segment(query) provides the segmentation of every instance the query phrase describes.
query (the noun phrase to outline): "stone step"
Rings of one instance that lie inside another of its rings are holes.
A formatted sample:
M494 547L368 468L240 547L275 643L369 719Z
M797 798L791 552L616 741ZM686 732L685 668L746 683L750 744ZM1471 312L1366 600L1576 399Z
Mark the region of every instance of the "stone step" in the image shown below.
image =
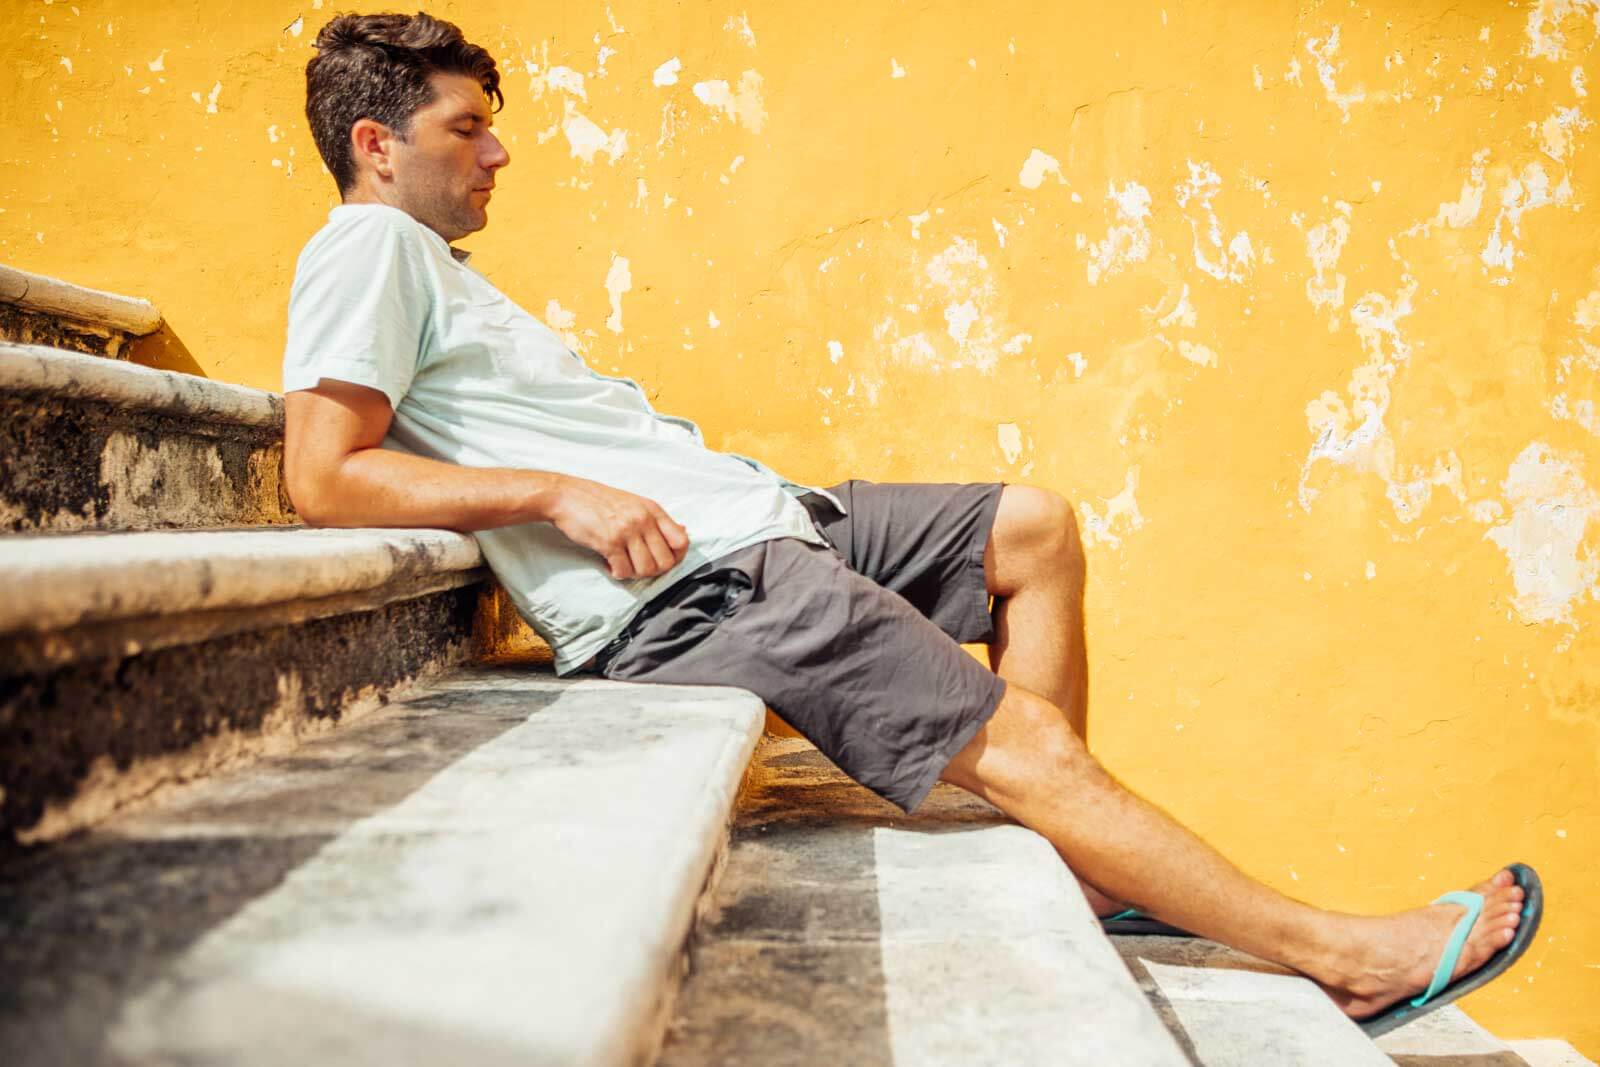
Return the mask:
M847 779L803 739L766 739L758 749L734 824L727 865L691 943L689 974L674 1009L659 1067L844 1063L855 1065L1108 1064L1183 1065L1188 1062L1117 959L1075 882L1048 842L971 795L941 782L912 818Z
M1208 1067L1254 1067L1261 1064L1373 1067L1390 1064L1388 1056L1311 981L1289 970L1207 940L1158 937L1117 937L1112 939L1128 968L1193 1062Z
M0 533L155 529L292 523L297 521L282 481L283 401L278 394L56 349L0 341Z
M475 539L450 530L270 528L247 530L21 535L0 538L0 635L0 837L33 844L74 832L170 782L185 780L276 750L376 708L417 681L483 653L487 641L474 629L478 608L487 599L488 577Z
M518 1063L607 1065L649 1062L657 1048L697 901L718 864L736 794L763 721L762 703L743 690L563 680L524 668L464 668L356 724L247 769L173 791L161 805L117 817L80 838L0 858L0 1061L18 1067L49 1064Z
M1525 1067L1536 1062L1480 1026L1454 1005L1447 1005L1373 1041L1337 1009L1315 984L1285 969L1208 940L1155 937L1117 937L1112 940L1170 1030L1183 1045L1192 1062L1207 1067L1251 1067L1258 1064L1349 1065L1399 1065L1403 1067ZM1542 1042L1534 1042L1536 1053L1548 1047Z
M39 344L117 358L128 340L156 332L162 325L161 315L149 301L79 286L62 280L0 265L0 340Z

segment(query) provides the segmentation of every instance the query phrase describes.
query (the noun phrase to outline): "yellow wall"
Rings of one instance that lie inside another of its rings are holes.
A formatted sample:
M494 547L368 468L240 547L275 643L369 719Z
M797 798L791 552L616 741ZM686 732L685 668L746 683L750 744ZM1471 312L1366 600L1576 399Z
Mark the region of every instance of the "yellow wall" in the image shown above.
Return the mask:
M1124 780L1181 816L1252 873L1305 900L1361 911L1410 906L1521 858L1545 874L1550 913L1529 960L1466 1005L1502 1036L1562 1036L1600 1057L1600 711L1600 412L1600 149L1593 144L1600 14L1593 0L1524 2L977 4L562 5L485 0L428 5L500 56L509 104L496 120L511 153L484 232L462 243L511 296L564 331L594 365L640 377L660 408L700 420L712 445L759 456L799 480L1008 480L1053 487L1077 503L1089 542L1093 745ZM302 119L303 63L331 7L272 0L224 5L149 0L13 1L0 8L6 135L0 139L0 262L153 299L203 374L273 389L294 256L336 200Z

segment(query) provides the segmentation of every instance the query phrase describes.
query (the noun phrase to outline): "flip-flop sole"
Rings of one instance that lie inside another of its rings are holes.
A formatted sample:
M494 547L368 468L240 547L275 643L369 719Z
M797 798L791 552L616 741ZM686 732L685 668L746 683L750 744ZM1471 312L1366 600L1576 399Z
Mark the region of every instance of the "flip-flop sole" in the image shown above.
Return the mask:
M1121 919L1101 918L1100 924L1107 935L1118 936L1158 936L1188 938L1194 938L1200 936L1191 932L1146 916Z
M1357 1022L1363 1031L1372 1037L1377 1037L1425 1015L1475 990L1506 971L1526 952L1536 934L1542 917L1543 901L1542 884L1536 872L1526 864L1514 863L1508 866L1525 894L1521 919L1512 942L1495 952L1483 966L1448 985L1437 996L1420 1006L1412 1006L1410 997L1404 998L1384 1011Z

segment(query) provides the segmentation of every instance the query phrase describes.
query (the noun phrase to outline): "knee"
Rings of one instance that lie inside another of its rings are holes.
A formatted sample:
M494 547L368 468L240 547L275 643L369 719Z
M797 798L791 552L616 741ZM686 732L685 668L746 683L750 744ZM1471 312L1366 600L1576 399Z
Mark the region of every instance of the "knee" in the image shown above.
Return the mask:
M1077 516L1071 503L1061 494L1051 489L1019 486L1028 490L1024 503L1030 544L1039 561L1049 566L1062 567L1075 574L1081 573L1084 567L1084 555Z

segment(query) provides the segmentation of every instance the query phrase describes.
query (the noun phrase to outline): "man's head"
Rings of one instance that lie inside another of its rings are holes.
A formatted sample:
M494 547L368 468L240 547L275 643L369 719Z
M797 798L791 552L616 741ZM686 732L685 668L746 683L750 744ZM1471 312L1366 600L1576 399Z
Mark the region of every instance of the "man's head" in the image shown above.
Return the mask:
M504 106L495 61L484 48L466 41L457 26L420 12L416 14L339 15L323 27L314 43L319 53L308 62L306 112L314 140L345 202L382 202L405 211L450 241L487 226L486 207L497 170L510 158L491 130L490 102Z

